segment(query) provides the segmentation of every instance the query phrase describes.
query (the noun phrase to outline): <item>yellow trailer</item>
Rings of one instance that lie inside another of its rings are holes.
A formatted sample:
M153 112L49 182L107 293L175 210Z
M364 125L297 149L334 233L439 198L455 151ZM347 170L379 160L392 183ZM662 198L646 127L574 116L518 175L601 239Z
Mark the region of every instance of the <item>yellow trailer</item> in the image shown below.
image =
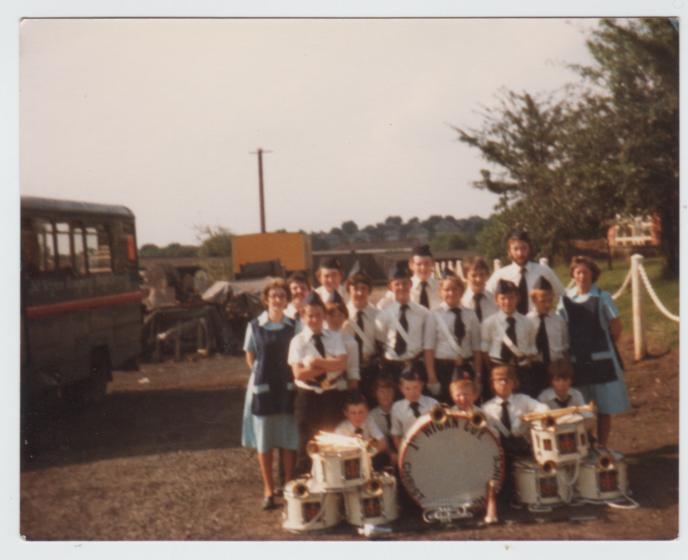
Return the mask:
M249 265L259 263L267 263L273 261L279 261L283 269L288 272L301 271L308 271L312 260L310 237L305 233L275 232L273 233L262 233L243 235L236 235L232 237L232 258L234 275L240 273L242 265Z

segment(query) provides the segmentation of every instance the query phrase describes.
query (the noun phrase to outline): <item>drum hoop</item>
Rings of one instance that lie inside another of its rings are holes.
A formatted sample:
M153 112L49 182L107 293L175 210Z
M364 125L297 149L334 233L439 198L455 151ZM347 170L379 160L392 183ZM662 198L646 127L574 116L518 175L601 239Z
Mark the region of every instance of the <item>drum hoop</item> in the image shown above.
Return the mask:
M492 478L488 479L496 482L496 486L495 491L499 492L506 476L505 470L506 470L504 451L498 438L486 427L482 429L496 442L499 455L500 465L500 476L498 480ZM400 451L398 462L398 467L401 472L408 448L408 440L412 439L419 432L434 421L430 418L428 414L428 418L414 430L409 432L408 437L405 438L403 447ZM472 416L462 411L457 411L445 410L446 416L455 416L470 422ZM415 496L410 495L411 498L418 506L423 507L419 500Z

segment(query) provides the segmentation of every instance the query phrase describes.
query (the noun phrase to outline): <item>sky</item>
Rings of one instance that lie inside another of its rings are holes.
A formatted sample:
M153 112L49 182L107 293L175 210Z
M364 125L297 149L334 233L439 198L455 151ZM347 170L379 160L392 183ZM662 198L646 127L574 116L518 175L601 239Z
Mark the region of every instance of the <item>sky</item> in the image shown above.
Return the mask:
M458 218L491 213L497 197L471 186L486 165L478 151L458 142L451 126L480 127L480 107L494 105L500 88L546 94L580 79L565 63L591 63L584 34L596 24L594 19L492 19L79 19L26 19L20 28L20 194L120 204L130 207L136 215L139 244L197 243L197 226L223 226L238 234L260 231L256 148L270 150L264 156L267 230L329 230L352 218L361 228L397 214L405 219L449 214Z

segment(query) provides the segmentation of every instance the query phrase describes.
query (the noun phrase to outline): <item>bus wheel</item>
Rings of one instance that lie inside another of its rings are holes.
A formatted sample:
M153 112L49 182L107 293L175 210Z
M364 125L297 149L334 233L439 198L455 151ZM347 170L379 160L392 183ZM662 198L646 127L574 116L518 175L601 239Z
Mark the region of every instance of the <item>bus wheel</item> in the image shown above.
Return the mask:
M99 403L103 401L107 393L107 383L111 378L111 374L108 356L102 353L93 355L90 369L91 373L89 377L65 387L65 395L68 401L77 407L81 407Z

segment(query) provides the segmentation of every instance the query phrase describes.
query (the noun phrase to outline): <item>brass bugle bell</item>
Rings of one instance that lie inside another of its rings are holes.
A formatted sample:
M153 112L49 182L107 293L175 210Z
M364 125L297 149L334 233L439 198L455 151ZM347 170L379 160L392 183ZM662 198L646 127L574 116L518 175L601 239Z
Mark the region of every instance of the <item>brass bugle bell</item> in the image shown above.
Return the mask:
M472 424L475 428L483 429L487 425L487 421L485 415L481 412L477 411L472 414L470 420Z
M307 443L306 447L306 451L308 455L314 455L318 453L319 451L319 447L317 443L312 440Z
M556 424L556 420L553 416L549 415L551 416L546 416L543 421L543 424L547 427L554 427Z
M430 416L433 422L437 424L444 424L447 420L447 414L445 408L441 404L437 404L430 410Z
M557 468L556 469L556 464L552 461L546 461L542 466L542 471L549 475L553 475L556 474Z
M601 455L597 462L598 468L602 470L613 470L615 467L614 463L611 457L607 455Z
M306 498L310 493L306 484L302 482L294 483L293 490L292 490L295 497Z
M377 479L373 479L364 484L363 490L366 495L371 496L381 496L383 493L383 487L381 482Z

